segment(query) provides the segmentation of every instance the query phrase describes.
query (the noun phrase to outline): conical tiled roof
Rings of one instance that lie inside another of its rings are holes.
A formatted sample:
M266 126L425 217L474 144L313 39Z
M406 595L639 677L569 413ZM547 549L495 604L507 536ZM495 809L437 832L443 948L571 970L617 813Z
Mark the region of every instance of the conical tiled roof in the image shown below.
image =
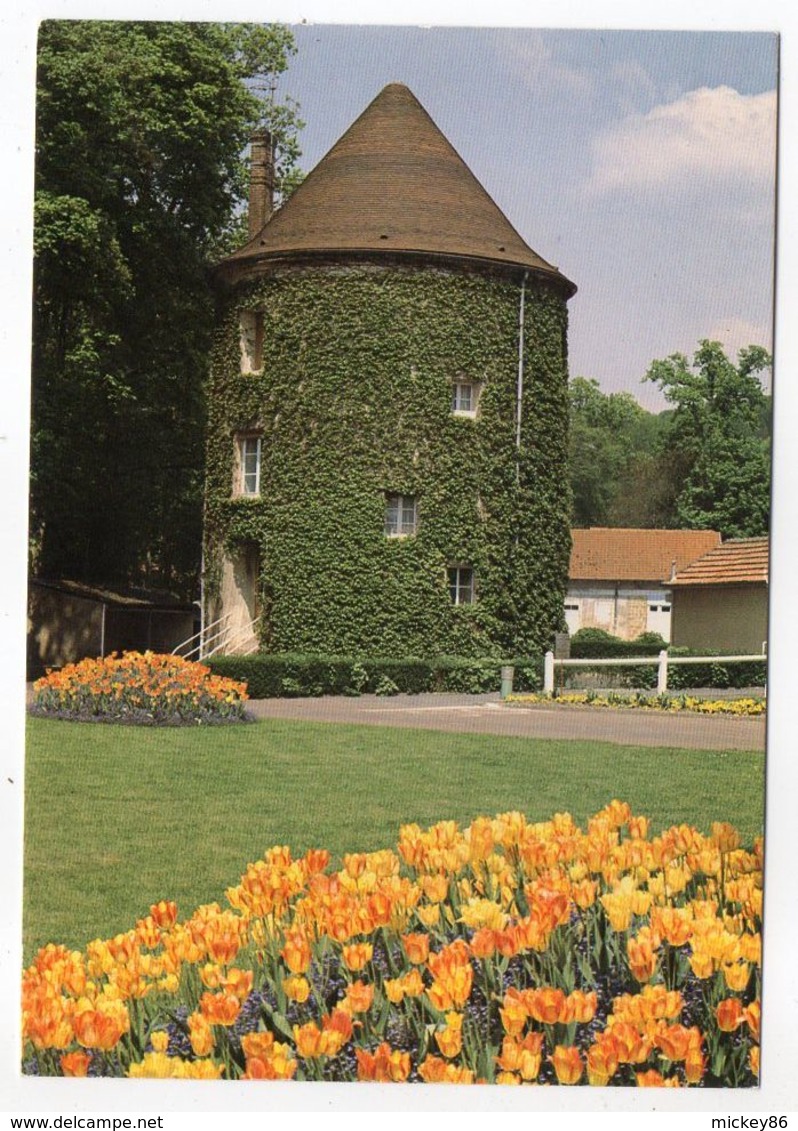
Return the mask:
M256 270L260 262L295 255L387 252L484 261L526 268L559 283L570 296L577 288L526 244L407 87L395 82L384 88L255 237L219 265L226 275Z

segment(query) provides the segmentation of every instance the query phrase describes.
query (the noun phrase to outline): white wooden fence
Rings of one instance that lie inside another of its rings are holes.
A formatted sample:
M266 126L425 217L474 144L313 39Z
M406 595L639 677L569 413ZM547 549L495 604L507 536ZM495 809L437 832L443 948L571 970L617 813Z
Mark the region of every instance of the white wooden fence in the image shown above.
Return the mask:
M668 669L670 665L697 664L723 664L766 660L766 654L695 657L670 656L666 650L662 650L657 657L651 657L598 659L555 659L553 652L546 652L544 659L544 693L552 695L555 685L555 667L582 667L586 668L639 665L657 666L657 694L665 693L668 685Z

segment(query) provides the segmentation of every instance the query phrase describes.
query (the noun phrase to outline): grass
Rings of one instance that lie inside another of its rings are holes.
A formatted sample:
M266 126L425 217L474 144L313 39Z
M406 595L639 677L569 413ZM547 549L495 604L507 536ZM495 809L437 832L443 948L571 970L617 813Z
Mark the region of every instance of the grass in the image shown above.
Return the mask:
M424 826L445 818L468 823L474 816L521 808L533 820L568 809L580 823L616 796L651 818L653 832L682 821L707 831L712 820L731 820L748 843L763 830L764 760L762 752L638 748L598 742L555 741L276 720L238 727L154 729L30 719L26 761L24 953L27 962L39 946L52 941L81 949L90 939L125 931L159 898L176 898L180 915L187 915L200 903L223 899L224 890L271 844L288 844L298 854L310 847L328 847L334 855L395 845L400 824L415 821Z

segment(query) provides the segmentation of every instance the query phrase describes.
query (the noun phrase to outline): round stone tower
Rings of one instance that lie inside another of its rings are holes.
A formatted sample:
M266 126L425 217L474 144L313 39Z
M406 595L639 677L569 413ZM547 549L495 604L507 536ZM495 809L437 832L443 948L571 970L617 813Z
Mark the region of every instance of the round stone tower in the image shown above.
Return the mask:
M392 83L379 94L277 213L270 214L270 144L263 136L254 141L249 242L217 267L222 312L210 387L204 583L206 625L223 618L236 632L230 651L257 643L265 650L361 656L520 656L542 652L561 624L570 546L567 453L567 301L575 286L527 246L406 86Z

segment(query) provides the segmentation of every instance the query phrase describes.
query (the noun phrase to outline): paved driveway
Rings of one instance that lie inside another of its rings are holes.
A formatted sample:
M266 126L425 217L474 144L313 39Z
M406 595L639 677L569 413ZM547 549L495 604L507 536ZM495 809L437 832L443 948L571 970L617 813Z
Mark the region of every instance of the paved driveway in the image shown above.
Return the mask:
M765 750L765 719L657 713L643 710L615 710L549 705L522 707L503 704L497 695L422 694L413 696L401 695L388 698L374 696L255 700L249 704L250 711L257 719L290 719L336 723L351 723L548 739L575 739L612 742L630 745L706 749Z

